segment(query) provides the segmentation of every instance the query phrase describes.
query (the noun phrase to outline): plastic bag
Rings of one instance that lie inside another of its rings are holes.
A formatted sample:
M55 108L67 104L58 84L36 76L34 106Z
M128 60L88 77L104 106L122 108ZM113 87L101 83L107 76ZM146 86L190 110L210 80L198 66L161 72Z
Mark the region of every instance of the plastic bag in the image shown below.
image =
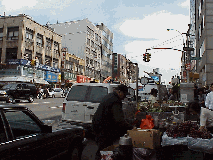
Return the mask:
M154 118L153 120L151 115L146 115L146 119L142 119L140 127L142 129L152 129L154 126Z
M177 137L179 138L168 137L168 135L166 133L165 131L162 137L162 140L161 145L164 147L165 146L180 145L187 145L188 144L187 137Z
M213 154L213 137L212 139L208 139L196 138L188 137L188 148L195 151L205 152L206 153Z

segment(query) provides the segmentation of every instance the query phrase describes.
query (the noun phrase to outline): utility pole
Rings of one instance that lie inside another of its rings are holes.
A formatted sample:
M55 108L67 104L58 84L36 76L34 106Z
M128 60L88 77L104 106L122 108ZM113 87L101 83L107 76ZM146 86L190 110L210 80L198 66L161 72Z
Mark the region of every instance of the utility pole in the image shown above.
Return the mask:
M138 63L134 63L136 66L136 105L138 108L137 104L138 106Z

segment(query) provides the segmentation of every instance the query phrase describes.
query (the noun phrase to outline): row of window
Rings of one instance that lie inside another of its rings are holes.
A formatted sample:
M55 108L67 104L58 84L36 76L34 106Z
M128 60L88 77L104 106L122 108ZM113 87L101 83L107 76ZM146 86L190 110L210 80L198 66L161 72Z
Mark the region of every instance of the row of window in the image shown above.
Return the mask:
M87 35L90 35L92 38L95 38L96 41L101 42L101 37L97 33L94 33L94 31L93 30L87 26ZM96 34L94 35L94 34ZM94 37L95 36L95 37Z
M102 35L112 43L112 37L108 36L110 35L108 34L103 30L102 33Z
M101 50L101 47L93 41L88 38L87 39L87 45L92 47L93 48L98 49L96 50Z
M103 39L102 40L102 44L111 51L113 52L113 46L108 43Z

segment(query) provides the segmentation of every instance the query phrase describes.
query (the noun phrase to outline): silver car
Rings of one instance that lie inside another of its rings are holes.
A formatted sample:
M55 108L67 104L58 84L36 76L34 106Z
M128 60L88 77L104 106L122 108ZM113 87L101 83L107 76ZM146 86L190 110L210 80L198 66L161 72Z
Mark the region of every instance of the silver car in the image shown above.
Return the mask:
M55 98L58 97L64 97L64 91L60 88L54 88L50 91L49 92L49 97Z

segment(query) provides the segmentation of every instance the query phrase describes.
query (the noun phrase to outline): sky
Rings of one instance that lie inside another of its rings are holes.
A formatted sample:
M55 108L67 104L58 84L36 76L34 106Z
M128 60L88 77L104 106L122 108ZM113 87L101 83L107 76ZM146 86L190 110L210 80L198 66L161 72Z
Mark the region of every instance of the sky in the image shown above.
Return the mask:
M1 15L5 14L8 15L17 15L21 13L31 16L37 23L44 25L48 22L51 24L58 22L62 22L80 20L87 18L93 23L103 23L114 33L113 42L113 52L124 55L134 63L139 63L139 77L148 76L145 72L152 72L154 68L159 68L159 71L162 75L161 80L167 84L171 81L171 76L180 75L181 61L181 56L182 52L174 49L183 50L183 42L185 35L181 33L186 33L188 29L188 25L190 22L190 0L145 0L88 0L29 0L0 0L0 11L2 11ZM151 58L150 62L143 62L143 55L146 51L147 48L148 53L151 53ZM155 48L174 48L172 49L153 49ZM168 32L167 29L173 29Z

